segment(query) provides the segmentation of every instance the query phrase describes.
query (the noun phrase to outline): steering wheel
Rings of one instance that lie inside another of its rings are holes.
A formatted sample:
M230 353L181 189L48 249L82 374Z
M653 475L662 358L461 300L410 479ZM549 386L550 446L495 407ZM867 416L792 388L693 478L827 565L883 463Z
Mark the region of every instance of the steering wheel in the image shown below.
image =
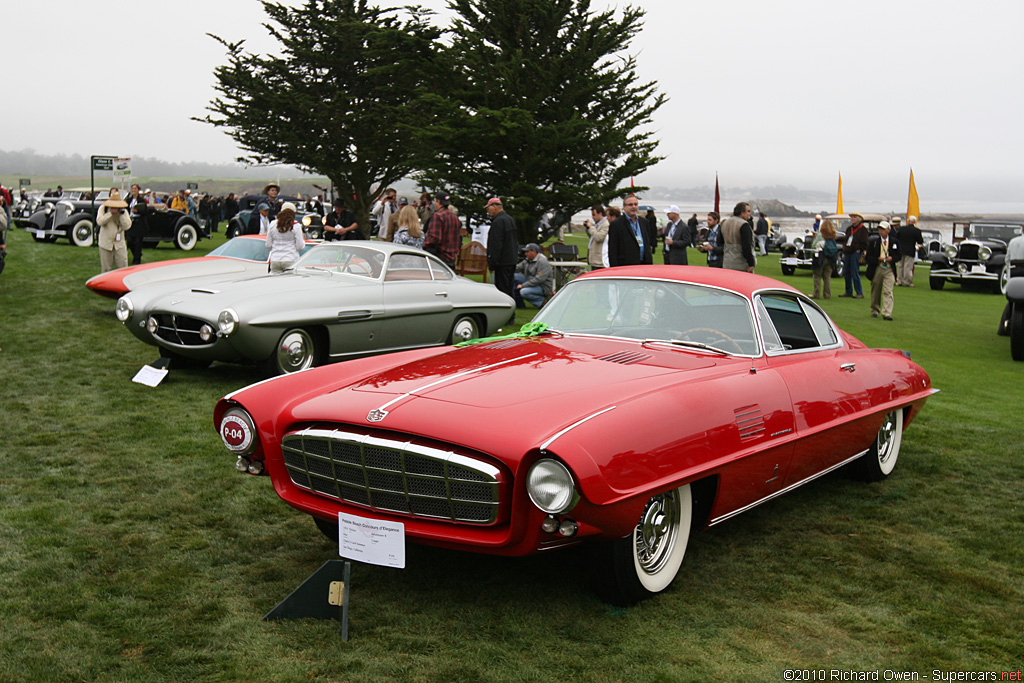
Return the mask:
M364 261L355 261L350 259L348 263L344 265L343 272L351 274L372 277L372 269L370 265Z
M736 341L726 334L713 328L697 327L686 330L676 338L681 340L685 339L691 341L700 341L711 346L716 346L715 342L722 341L726 342L734 349L736 353L743 354L743 349ZM694 333L700 333L705 336L705 340L689 339L689 335Z

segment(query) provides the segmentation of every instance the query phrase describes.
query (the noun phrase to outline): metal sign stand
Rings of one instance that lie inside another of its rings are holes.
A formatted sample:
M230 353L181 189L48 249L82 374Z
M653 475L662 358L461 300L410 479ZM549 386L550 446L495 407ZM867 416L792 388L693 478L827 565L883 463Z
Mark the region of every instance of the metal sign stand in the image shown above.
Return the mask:
M343 641L348 642L348 618L351 577L351 562L343 560L329 560L261 619L265 621L280 619L335 619L341 621L341 635Z

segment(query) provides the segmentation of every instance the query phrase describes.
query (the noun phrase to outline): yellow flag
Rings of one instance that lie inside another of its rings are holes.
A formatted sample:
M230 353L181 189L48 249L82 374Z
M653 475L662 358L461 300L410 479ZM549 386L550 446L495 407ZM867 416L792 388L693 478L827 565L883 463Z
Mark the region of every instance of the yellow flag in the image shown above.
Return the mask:
M837 201L837 205L836 214L842 214L844 213L842 193L842 182L841 171L839 174L838 189Z
M920 218L919 198L916 188L912 169L911 168L909 185L907 211L907 221L911 215Z

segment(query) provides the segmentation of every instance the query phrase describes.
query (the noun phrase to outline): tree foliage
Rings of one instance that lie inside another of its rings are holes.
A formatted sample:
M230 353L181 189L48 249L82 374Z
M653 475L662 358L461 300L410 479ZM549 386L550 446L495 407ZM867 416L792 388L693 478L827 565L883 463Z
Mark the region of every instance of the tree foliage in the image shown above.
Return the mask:
M656 92L656 83L638 83L634 57L625 52L642 26L643 10L627 6L617 18L615 11L591 12L589 0L450 0L449 5L457 14L451 27L452 43L442 56L445 68L433 71L432 88L424 99L432 115L418 134L430 154L422 160L419 181L427 188L446 188L466 211L479 211L488 196L507 196L506 209L518 221L521 240L535 239L538 219L549 210L565 219L596 202L604 202L630 191L625 182L662 159L654 154L657 142L648 128L652 115L666 99ZM547 238L560 221L554 223L540 238Z
M200 120L225 129L249 155L237 159L246 164L292 164L305 171L329 177L339 195L348 200L364 227L372 192L412 174L415 161L406 144L418 112L415 95L433 61L435 43L442 33L427 22L428 12L407 6L403 20L394 9L380 9L362 0L308 0L304 6L295 8L263 0L263 8L271 21L263 25L280 44L280 55L259 55L245 52L242 41L232 43L211 35L227 48L228 63L215 70L217 96L207 108L211 113Z

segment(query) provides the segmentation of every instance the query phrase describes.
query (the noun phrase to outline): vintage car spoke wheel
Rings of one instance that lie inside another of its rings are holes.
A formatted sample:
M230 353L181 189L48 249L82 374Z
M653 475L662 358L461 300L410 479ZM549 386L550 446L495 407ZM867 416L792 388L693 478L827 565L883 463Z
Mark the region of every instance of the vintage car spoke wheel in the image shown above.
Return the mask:
M460 316L454 324L449 339L449 344L454 344L479 338L480 336L479 328L475 319L471 316Z
M175 246L180 249L187 251L193 249L197 243L198 235L196 228L190 224L183 224L178 226L175 235Z
M844 277L845 267L844 263L840 253L835 260L835 267L832 271L832 278L840 278Z
M1024 361L1024 303L1019 302L1015 302L1010 317L1010 334L1011 354L1014 361Z
M903 424L903 412L900 408L887 414L881 426L874 442L867 454L855 461L855 472L859 478L865 481L879 481L887 477L894 470L899 454L902 436Z
M686 552L691 528L693 507L690 485L650 497L632 534L599 549L599 554L592 566L595 590L606 600L616 605L630 605L664 591L676 577Z
M721 331L711 328L697 327L699 328L692 328L681 333L677 339L683 340L688 338L693 333L700 333L704 335L707 340L703 342L711 346L716 346L715 342L724 341L734 349L736 353L743 353L742 347L733 339ZM689 339L689 341L701 341L696 339Z
M268 361L268 372L273 375L294 373L314 366L316 359L316 346L313 336L306 330L295 328L286 331L281 337Z
M76 246L81 247L89 247L93 244L94 238L94 228L91 220L84 218L76 222L71 228L69 232L70 241Z

